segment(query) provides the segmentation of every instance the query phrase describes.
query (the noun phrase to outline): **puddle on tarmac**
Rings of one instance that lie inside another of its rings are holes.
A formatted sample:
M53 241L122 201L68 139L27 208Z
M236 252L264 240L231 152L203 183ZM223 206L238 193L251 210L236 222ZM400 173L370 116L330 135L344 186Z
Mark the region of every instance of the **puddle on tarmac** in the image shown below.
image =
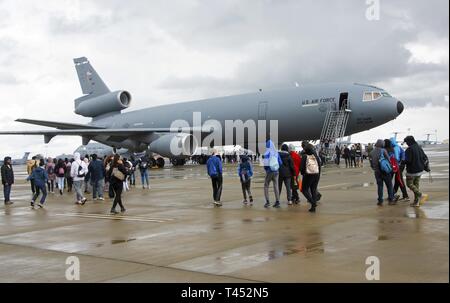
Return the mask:
M123 240L125 239L119 240L111 240L111 243L112 245L117 244L125 243L129 242L134 241L137 239L135 238L131 238L133 239L129 239Z
M449 219L449 210L448 201L447 203L438 205L436 206L423 206L419 208L408 208L405 214L405 217L409 218L420 219L418 218L429 219Z
M266 217L259 217L255 218L248 218L242 219L242 222L245 223L250 223L267 222L273 220L273 219Z
M365 182L367 183L356 184L345 186L340 188L343 190L347 190L357 188L364 188L372 186L376 185L375 184L374 182Z

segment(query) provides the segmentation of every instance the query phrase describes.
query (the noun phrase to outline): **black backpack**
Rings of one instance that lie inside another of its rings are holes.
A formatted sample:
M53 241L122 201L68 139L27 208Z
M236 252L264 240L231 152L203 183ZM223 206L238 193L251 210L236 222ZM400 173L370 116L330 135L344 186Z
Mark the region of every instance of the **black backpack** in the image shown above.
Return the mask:
M81 178L84 177L85 177L85 173L80 173L83 169L82 165L81 164L80 162L78 169L78 172L77 177Z

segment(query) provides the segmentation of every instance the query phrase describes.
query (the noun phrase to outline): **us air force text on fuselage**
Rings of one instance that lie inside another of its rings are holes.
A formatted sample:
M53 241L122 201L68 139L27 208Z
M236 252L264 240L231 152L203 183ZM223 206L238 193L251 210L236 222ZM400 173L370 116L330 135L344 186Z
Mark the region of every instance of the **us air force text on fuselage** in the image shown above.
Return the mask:
M257 299L269 298L269 292L268 288L260 287L226 287L219 289L197 289L189 287L182 290L180 296L183 299L192 299L190 300L183 300L183 302L212 302L216 299Z

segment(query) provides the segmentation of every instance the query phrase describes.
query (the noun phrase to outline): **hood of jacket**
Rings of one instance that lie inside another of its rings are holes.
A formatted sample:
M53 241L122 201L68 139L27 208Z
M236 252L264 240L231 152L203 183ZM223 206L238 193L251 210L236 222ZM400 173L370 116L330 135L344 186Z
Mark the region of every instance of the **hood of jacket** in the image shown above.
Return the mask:
M385 145L384 140L380 139L378 139L375 145L375 147L380 148L384 148Z
M409 146L411 146L417 143L414 138L413 136L407 136L404 140L405 143Z
M74 160L78 162L78 160L79 162L81 158L80 153L76 152L75 154L74 152Z

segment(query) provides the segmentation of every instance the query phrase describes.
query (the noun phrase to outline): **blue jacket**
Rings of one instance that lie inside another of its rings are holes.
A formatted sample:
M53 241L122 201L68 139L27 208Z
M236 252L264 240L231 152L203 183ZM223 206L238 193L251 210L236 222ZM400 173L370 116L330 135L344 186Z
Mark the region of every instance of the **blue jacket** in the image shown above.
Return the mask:
M401 146L399 146L395 139L396 138L391 138L390 140L394 150L394 154L395 158L399 164L403 161L405 160L405 152Z
M252 177L253 175L253 170L252 165L248 159L248 157L243 157L241 162L238 167L238 176L241 177L241 174L243 169L247 169L247 173L249 177Z
M34 180L35 184L38 186L45 186L48 180L48 174L46 170L42 167L38 167L34 169L32 173L27 179L28 180Z
M89 172L90 176L90 181L92 182L96 182L105 178L105 170L104 165L102 161L97 159L92 161L91 162L88 167Z
M280 166L282 165L282 161L280 156L272 141L272 140L269 139L266 143L266 151L264 154L264 167L267 173L268 172L275 172L270 168L269 161L272 156L273 157L277 157L279 165Z
M222 161L216 156L214 155L210 157L209 158L206 164L207 164L207 171L209 176L212 177L220 175L222 175Z

